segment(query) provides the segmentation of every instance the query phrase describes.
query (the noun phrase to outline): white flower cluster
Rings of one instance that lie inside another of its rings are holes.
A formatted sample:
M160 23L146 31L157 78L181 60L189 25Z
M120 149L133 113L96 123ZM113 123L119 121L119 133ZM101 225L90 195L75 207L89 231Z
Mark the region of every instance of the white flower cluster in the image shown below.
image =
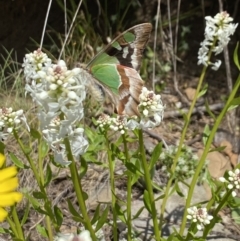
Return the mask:
M140 126L146 128L153 128L159 125L163 119L164 107L160 95L156 95L153 91L149 91L146 87L143 87L141 93L139 97L140 103L138 106L138 109L141 115L141 117Z
M13 132L13 130L18 128L21 122L25 124L28 130L29 130L25 115L23 114L23 110L13 111L14 110L10 107L11 108L0 108L0 140L4 140L7 139L8 135Z
M228 189L233 189L232 194L233 198L234 197L237 195L237 191L240 190L240 169L236 169L233 171L229 171L228 173L229 177L228 175L228 179L227 181L224 177L220 177L219 179L221 182L225 182L229 184L227 185Z
M54 239L54 241L92 241L92 238L90 236L90 232L87 230L82 231L79 235L71 234L63 234L59 233Z
M224 47L227 45L230 39L229 35L233 35L238 25L239 24L235 24L231 23L233 21L233 17L232 19L227 12L220 12L222 13L218 13L213 19L211 16L206 16L205 38L203 42L201 44L201 48L199 49L198 56L198 64L202 64L206 66L211 65L213 70L217 70L220 66L221 64L221 60L217 60L215 63L211 63L208 58L209 51L214 43L216 42L216 46L211 50L216 53L214 54L216 55L222 52Z
M26 80L27 83L33 82L37 83L41 82L41 79L39 75L38 76L38 72L42 70L44 71L47 67L51 66L52 62L50 58L48 58L48 56L39 49L31 53L25 55L23 66L24 68L24 73Z
M133 119L128 119L126 116L120 115L116 117L111 117L107 115L103 114L104 115L101 115L97 121L97 123L100 128L105 129L105 130L109 128L117 132L118 131L121 133L119 134L123 134L127 131L125 130L131 129L129 124L132 120ZM135 124L133 129L135 129L136 125Z
M161 97L160 95L156 95L153 91L149 91L146 87L143 87L142 92L139 97L140 101L138 108L140 115L140 119L136 116L129 117L125 116L110 117L107 115L101 115L97 121L100 128L105 128L109 127L115 131L119 131L123 135L128 129L132 130L136 129L153 128L159 125L163 119L164 107L162 103Z
M190 178L194 175L199 160L196 154L193 153L191 148L187 146L183 145L181 151L180 156L177 162L176 168L174 173L174 177L177 179L184 180ZM167 149L163 150L161 154L160 153L160 158L162 165L162 166L161 170L165 171L166 170L170 170L173 163L174 156L176 155L178 148L178 146L169 145ZM203 182L202 181L206 172L206 163L205 165L202 169L198 179L199 182ZM167 172L167 175L170 175L170 172Z
M97 123L98 124L100 128L105 128L110 126L112 122L112 119L109 115L103 114L98 118Z
M74 157L77 158L84 153L88 145L88 144L83 135L83 129L77 127L77 122L81 120L84 116L83 107L83 101L86 95L85 88L86 78L80 68L75 68L71 70L68 70L65 62L61 60L56 64L52 64L50 59L41 50L37 50L32 53L25 56L23 65L25 74L27 81L25 88L27 93L29 93L38 106L38 115L40 122L40 127L43 132L45 138L55 154L55 161L63 165L69 164L67 159L63 142L65 138L69 139Z
M195 223L197 223L197 228L198 230L202 230L204 227L204 225L206 225L210 223L210 220L212 220L214 216L208 215L207 210L206 208L198 208L195 206L192 207L187 209L188 214L187 217L187 218L192 220Z

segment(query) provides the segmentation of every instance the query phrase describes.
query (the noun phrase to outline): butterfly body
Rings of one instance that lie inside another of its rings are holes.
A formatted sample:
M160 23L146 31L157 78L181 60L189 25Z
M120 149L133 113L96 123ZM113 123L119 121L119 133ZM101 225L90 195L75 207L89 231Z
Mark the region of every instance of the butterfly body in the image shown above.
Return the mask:
M117 113L120 115L125 115L129 116L138 115L138 111L137 107L139 103L139 97L144 83L138 72L140 67L143 52L151 34L152 26L150 23L144 23L135 26L125 31L112 41L108 46L95 56L95 58L88 64L87 69L88 73L92 75L93 78L89 77L95 83L92 83L100 88L100 91L104 90L111 98L112 101L116 107Z

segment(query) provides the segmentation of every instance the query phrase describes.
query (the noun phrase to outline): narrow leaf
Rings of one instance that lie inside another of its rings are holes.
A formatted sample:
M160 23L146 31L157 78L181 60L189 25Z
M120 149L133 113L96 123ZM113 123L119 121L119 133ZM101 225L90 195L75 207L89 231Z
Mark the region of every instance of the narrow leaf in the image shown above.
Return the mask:
M27 166L21 161L12 153L9 154L9 155L12 161L18 168L23 169L27 169L30 167Z
M203 136L203 141L204 147L206 144L211 131L209 126L207 124L204 129Z
M91 223L92 225L96 223L99 218L100 214L100 205L99 203L96 209L93 217L91 221Z
M80 172L80 178L83 178L87 171L88 167L86 160L82 157L81 158L80 163L81 161Z
M117 214L117 216L122 222L126 224L126 219L124 213L121 208L119 204L116 203L115 205L115 209Z
M35 139L40 139L41 137L41 136L40 132L35 129L31 128L30 131L31 136Z
M150 161L149 168L151 170L154 168L156 163L159 159L159 157L162 151L162 143L158 143L155 147L152 153Z
M151 208L150 199L149 198L149 194L147 190L146 191L145 189L143 198L144 204L146 208L149 212L150 213L152 213Z
M28 200L27 203L25 206L24 210L24 214L21 221L21 226L23 226L27 220L29 215L30 207L30 203Z
M76 210L69 199L67 199L68 207L69 210L72 215L80 218L80 215L78 211L76 211Z
M208 86L206 83L203 87L203 88L198 94L197 98L199 98L204 95L207 91L208 90Z
M145 207L144 206L140 208L137 212L132 218L132 220L133 220L137 219L142 212Z
M37 199L44 199L47 197L41 192L33 192L33 196Z
M108 215L109 207L107 206L105 210L103 212L100 218L97 223L95 230L96 233L101 227L102 229L102 227L106 222Z
M239 57L238 51L239 43L240 42L238 42L234 51L234 55L233 56L235 65L237 66L238 70L240 70Z
M62 224L63 219L63 215L60 209L56 206L54 206L54 212L58 227L60 227Z
M52 171L50 166L49 163L47 165L46 174L44 186L45 187L49 184L52 179Z
M48 238L47 232L45 228L39 224L38 224L36 228L38 233L43 237L46 238Z
M49 147L46 141L42 140L40 143L40 149L42 158L43 158L48 154L49 148Z

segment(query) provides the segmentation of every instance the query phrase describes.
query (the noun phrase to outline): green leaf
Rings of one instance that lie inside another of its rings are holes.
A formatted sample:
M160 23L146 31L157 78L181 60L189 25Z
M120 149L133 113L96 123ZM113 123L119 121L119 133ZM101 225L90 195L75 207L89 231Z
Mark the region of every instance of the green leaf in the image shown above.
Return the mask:
M163 191L163 188L162 188L156 183L152 181L152 184L153 188L161 192Z
M141 177L143 175L140 171L139 169L138 171L138 167L132 163L128 162L126 162L125 165L126 167L131 173L140 175Z
M96 207L94 215L91 221L91 223L92 225L96 223L98 221L100 214L100 205L102 204L98 204L97 209Z
M42 140L40 143L40 147L41 155L42 158L46 157L49 151L49 147L46 141Z
M199 98L205 94L207 92L208 88L208 84L205 84L202 89L198 94L197 98Z
M49 215L48 212L39 207L34 209L39 213L44 214L42 215L47 215L48 216Z
M239 58L238 49L239 46L239 42L237 42L236 48L235 48L233 57L235 65L237 66L238 70L240 70Z
M132 220L133 220L137 219L142 212L145 207L144 206L140 208L137 212L132 218Z
M180 189L178 183L179 182L175 182L175 186L177 194L181 197L184 197L184 195Z
M56 206L54 206L54 213L57 223L57 224L59 228L62 224L63 219L63 215L60 209Z
M182 114L185 124L188 120L188 118L186 114L187 113L185 113L182 111L179 112Z
M119 204L116 203L115 205L115 209L117 214L117 216L122 222L126 224L126 219L124 213L121 208Z
M70 212L73 216L81 218L80 213L79 215L79 211L76 211L76 210L69 199L67 199L68 207L68 208Z
M52 171L50 166L49 163L47 165L46 174L44 186L45 187L49 184L52 179Z
M46 197L44 193L40 192L33 192L33 197L35 197L37 199L45 199Z
M5 233L3 234L11 233L9 228L4 228L0 227L0 233Z
M85 224L85 222L83 218L84 217L78 216L79 217L73 216L72 215L72 219L77 222L84 224Z
M29 216L30 207L30 203L28 200L27 203L25 206L24 211L24 215L21 220L21 226L23 226L27 220Z
M149 165L149 170L151 170L156 167L155 166L156 163L159 159L159 157L162 151L162 143L158 143L155 147L151 155L151 157Z
M31 128L30 131L31 136L35 139L39 139L40 141L41 136L40 132L38 130Z
M80 167L80 179L82 179L86 173L88 168L88 166L86 160L85 161L84 157L80 157L81 166Z
M143 198L144 204L146 208L149 212L150 213L152 213L150 201L149 194L147 190L144 190L144 193Z
M51 205L50 207L50 202L45 202L44 205L44 207L46 211L48 216L52 218L51 219L55 220L53 219L55 218L54 215Z
M22 169L26 169L30 168L27 166L21 161L12 153L9 154L9 155L11 159L11 160L18 168Z
M102 229L102 227L106 222L108 216L109 208L108 206L107 206L101 215L99 220L98 220L95 230L96 233L101 227Z
M213 152L218 151L219 152L223 151L226 147L227 146L221 146L219 147L210 149L209 152Z
M238 98L234 98L230 103L227 111L237 108L240 104L240 97L236 97Z
M34 208L35 209L39 208L40 206L40 204L37 200L27 193L25 193L25 195L30 202Z
M207 113L215 120L216 120L216 117L213 113L209 107L208 100L206 99L205 101L205 105Z
M205 147L206 144L211 131L209 125L206 125L204 129L203 136L203 143Z
M47 232L45 228L39 224L36 226L37 231L42 237L47 238L48 238L48 236Z

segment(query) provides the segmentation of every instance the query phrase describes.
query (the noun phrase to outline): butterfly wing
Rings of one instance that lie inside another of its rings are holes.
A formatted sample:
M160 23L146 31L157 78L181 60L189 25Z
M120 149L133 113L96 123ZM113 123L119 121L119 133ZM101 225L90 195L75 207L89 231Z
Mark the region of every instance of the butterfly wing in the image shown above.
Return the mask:
M144 23L135 26L125 31L112 41L108 46L95 56L95 58L89 63L87 67L93 76L112 98L113 101L117 109L118 114L125 114L129 116L138 114L137 107L139 103L139 96L142 90L143 82L138 72L141 64L142 55L151 33L152 27L151 23Z

